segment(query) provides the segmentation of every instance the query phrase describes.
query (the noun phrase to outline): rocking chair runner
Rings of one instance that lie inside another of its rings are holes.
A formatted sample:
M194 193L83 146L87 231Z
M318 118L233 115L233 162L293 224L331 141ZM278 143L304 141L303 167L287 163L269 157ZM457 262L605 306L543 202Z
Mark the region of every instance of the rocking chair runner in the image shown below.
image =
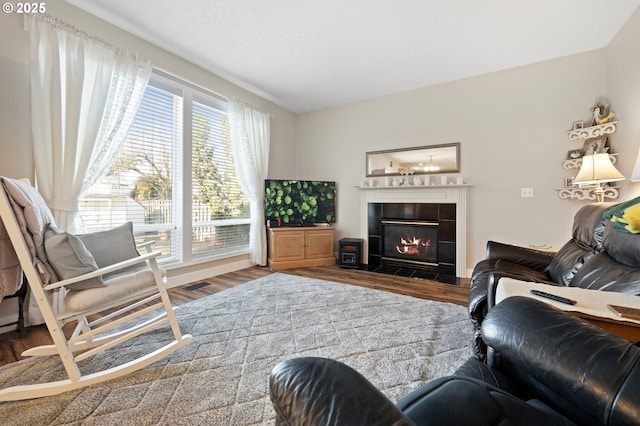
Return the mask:
M40 194L28 183L3 177L0 193L0 213L27 280L53 340L54 344L32 348L24 352L22 356L59 355L69 378L54 382L15 386L0 390L0 401L29 399L53 395L113 379L138 370L174 352L193 339L189 334L182 335L165 287L165 278L157 263L158 252L139 255L135 247L128 249L129 244L133 245L133 238L126 228L81 236L74 236L57 230L52 216ZM168 323L175 338L171 342L134 360L92 374L82 374L78 365L81 361L128 340L139 336ZM78 323L69 339L65 336L62 326L70 322ZM138 318L159 309L164 310L159 316L147 321ZM90 321L88 315L106 312L96 320ZM134 253L127 261L121 259L126 251ZM126 324L137 319L136 323L124 330L120 329Z

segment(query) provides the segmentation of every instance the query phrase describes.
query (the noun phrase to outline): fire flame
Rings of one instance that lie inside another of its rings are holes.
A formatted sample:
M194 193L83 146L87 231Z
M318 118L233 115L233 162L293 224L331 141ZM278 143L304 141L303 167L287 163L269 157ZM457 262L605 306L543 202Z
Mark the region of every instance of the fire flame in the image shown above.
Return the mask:
M396 250L399 254L410 255L414 255L422 253L428 252L431 243L430 239L422 241L423 239L415 237L410 237L406 239L401 237L400 241L400 245L395 246Z

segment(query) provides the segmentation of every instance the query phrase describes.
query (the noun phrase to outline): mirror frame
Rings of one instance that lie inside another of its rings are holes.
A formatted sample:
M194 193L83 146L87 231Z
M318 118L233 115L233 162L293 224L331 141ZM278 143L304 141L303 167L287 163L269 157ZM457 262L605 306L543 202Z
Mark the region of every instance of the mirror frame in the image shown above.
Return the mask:
M455 173L460 172L460 142L443 144L424 146L409 148L393 149L367 152L365 160L366 177L401 176L402 172L393 172L373 173L369 166L371 162L370 157L379 156L387 163L389 154L397 154L399 153L411 156L411 162L417 163L421 162L428 163L430 160L430 152L436 152L444 148L455 147L455 157L454 161L455 165L448 167L442 168L436 171L418 171L414 169L412 174L420 175L425 174Z

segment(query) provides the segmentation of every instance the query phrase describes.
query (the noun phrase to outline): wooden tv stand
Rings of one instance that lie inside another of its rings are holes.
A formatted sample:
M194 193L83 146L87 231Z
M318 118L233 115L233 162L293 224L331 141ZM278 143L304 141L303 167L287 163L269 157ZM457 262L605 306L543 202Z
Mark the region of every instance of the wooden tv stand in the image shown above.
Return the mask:
M302 267L332 265L336 262L333 252L334 246L334 226L315 226L313 227L291 227L267 228L268 242L268 265L270 269L276 270Z

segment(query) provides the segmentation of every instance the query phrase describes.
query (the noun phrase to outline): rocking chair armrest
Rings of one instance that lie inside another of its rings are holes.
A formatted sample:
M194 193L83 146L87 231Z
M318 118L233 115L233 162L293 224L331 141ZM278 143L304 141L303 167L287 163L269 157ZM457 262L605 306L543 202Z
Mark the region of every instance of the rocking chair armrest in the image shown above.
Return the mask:
M143 251L146 253L151 253L152 251L151 246L156 242L154 241L149 241L139 244L136 245L136 249L141 252Z
M147 253L124 261L98 269L94 271L71 278L55 282L44 286L44 290L52 290L78 282L93 278L109 273L118 271L137 264L146 262L146 261L151 260L153 264L157 264L156 258L162 254L161 252L157 251L155 252Z

